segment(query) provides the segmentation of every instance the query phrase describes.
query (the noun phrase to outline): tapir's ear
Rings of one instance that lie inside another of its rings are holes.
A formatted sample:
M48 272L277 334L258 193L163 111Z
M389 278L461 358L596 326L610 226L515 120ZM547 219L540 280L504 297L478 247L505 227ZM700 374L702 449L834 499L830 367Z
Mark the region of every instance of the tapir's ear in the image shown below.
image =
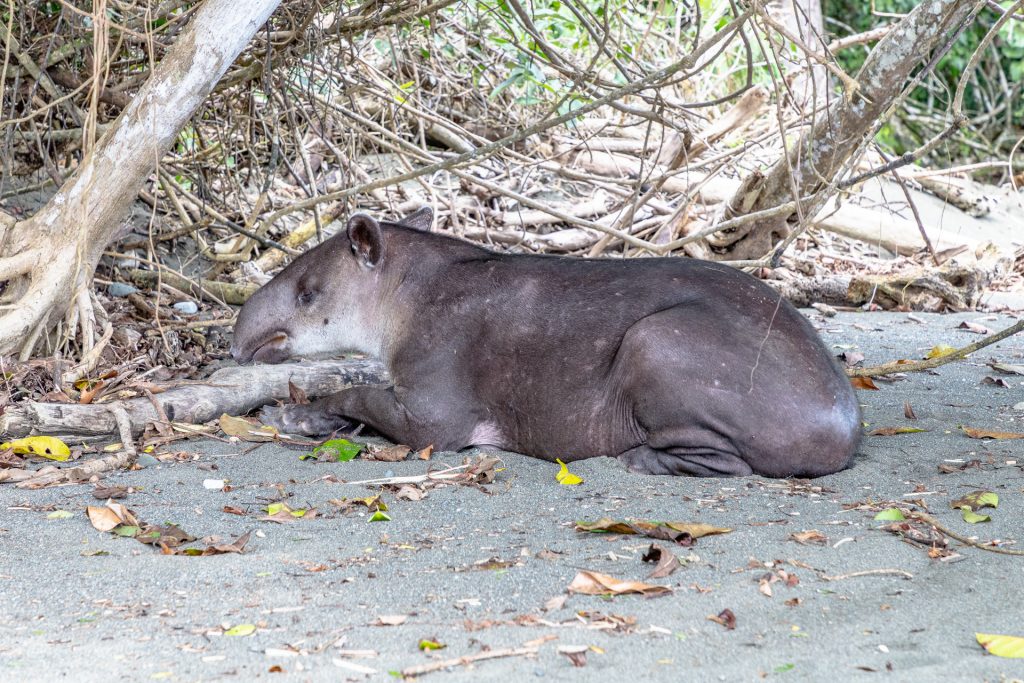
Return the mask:
M419 209L413 213L401 219L400 224L409 227L419 230L429 232L433 221L433 211L431 207L426 206Z
M368 215L362 214L355 214L350 219L347 225L347 233L351 243L353 252L363 265L372 268L379 264L383 255L383 236L378 222Z

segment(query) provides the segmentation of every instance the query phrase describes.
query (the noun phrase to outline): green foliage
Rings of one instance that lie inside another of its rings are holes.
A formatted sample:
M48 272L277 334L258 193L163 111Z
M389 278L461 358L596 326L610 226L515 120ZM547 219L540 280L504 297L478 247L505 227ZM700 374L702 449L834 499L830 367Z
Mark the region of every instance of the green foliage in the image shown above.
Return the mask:
M1024 81L1024 22L1011 20L1002 27L984 56L977 70L969 79L964 98L964 111L971 118L985 115L1004 103L1011 107L1008 118L1016 126L1024 125L1024 107L1017 106L1014 111L1012 102L1005 102L1007 90ZM928 112L939 113L947 108L971 57L999 15L990 9L984 9L977 21L967 28L945 56L938 62L932 76L910 96L909 102ZM823 9L828 21L827 29L832 33L842 35L862 32L900 20L898 16L907 13L919 4L919 0L875 0L872 4L853 0L823 0ZM914 127L910 124L900 127L886 126L879 137L881 142L899 154L918 146L927 135L914 135ZM869 51L864 47L843 50L837 56L840 65L849 73L857 73ZM959 152L969 155L970 147L962 147ZM1003 0L1000 5L1007 9L1012 3ZM998 122L1005 122L1008 117L999 117Z

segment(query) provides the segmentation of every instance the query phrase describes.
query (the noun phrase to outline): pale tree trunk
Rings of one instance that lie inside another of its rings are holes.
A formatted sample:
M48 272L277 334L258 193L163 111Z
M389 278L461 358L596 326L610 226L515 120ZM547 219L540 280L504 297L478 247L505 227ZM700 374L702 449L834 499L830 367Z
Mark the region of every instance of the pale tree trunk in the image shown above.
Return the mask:
M281 0L206 0L133 100L51 200L31 218L17 222L0 213L0 282L6 282L0 309L0 353L29 356L41 335L54 327L62 316L68 323L72 335L76 322L81 331L83 352L92 347L94 331L90 289L93 273L102 253L117 232L140 188L187 121Z
M768 11L793 36L799 39L800 44L795 62L788 64L786 82L795 107L802 110L808 110L816 104L825 102L828 83L826 69L824 65L807 57L804 53L805 48L820 57L824 56L824 27L821 0L773 0L767 4Z
M932 52L944 43L948 35L963 24L982 0L924 0L879 41L855 78L861 88L856 93L845 91L824 113L817 115L815 123L766 174L755 173L745 178L739 189L729 202L730 215L750 213L773 208L793 200L796 192L801 198L813 194L832 181L897 99L914 70L926 63ZM799 221L796 209L787 213L747 224L730 234L716 236L715 242L723 259L756 259L768 255L777 240L788 235L792 225ZM822 205L819 201L803 206L806 217L812 217Z

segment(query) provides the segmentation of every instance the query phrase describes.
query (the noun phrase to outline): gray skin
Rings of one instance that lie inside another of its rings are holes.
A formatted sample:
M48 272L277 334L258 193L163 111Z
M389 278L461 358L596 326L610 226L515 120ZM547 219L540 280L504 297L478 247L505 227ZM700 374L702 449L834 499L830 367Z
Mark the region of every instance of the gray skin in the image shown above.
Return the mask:
M816 477L847 468L860 439L860 412L852 387L805 318L769 286L725 265L683 258L597 259L501 254L429 231L433 213L425 208L397 223L379 222L366 215L353 215L346 230L302 255L251 297L239 314L231 353L238 362L281 362L291 357L356 352L380 357L391 375L393 386L355 386L306 404L263 408L263 420L287 433L324 434L358 421L407 446L455 450L473 446L497 447L552 461L615 455L633 471L658 475Z

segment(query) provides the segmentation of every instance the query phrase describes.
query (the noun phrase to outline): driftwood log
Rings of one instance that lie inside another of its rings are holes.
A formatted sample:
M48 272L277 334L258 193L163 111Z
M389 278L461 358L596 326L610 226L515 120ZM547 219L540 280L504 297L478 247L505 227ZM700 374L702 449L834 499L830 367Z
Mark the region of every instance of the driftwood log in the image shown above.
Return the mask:
M229 367L217 370L206 381L175 387L153 397L171 422L199 424L218 418L222 413L241 415L279 399L289 397L289 381L312 397L336 392L351 384L380 384L389 381L381 364L367 359L291 364ZM0 432L12 438L41 434L56 436L71 444L115 437L119 438L120 431L113 407L122 407L128 417L133 437L140 435L148 424L162 420L153 404L147 396L115 402L85 405L58 403L25 402L9 406L0 417Z

